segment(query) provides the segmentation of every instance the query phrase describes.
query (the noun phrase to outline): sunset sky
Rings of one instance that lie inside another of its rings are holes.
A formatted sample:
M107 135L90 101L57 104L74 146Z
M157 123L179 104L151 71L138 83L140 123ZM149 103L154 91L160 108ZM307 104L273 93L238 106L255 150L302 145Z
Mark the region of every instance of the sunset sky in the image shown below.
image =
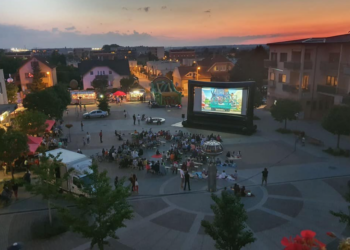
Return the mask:
M203 0L97 0L0 0L0 48L18 47L22 48L45 47L100 47L104 44L115 43L125 46L146 45L175 46L198 45L207 45L254 44L308 37L327 36L348 33L350 29L350 0L218 0L211 1Z

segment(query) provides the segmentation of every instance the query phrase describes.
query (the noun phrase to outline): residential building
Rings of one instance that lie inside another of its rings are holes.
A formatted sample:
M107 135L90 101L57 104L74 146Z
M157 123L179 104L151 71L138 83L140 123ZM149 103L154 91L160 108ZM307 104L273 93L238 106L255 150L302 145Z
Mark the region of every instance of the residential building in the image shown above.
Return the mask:
M212 78L212 81L225 81L223 82L229 81L230 77L230 72L234 66L234 64L230 60L225 57L221 55L216 55L211 58L207 58L197 62L197 65L202 68L207 68L207 72L211 74Z
M13 59L19 58L25 60L29 59L33 54L31 51L21 51L19 52L6 52L5 55L6 57L15 58Z
M54 52L59 52L57 53L66 55L70 53L73 53L74 48L68 48L64 47L66 48L35 48L30 51L34 54L32 55L43 56L49 56Z
M15 110L17 105L15 104L8 104L7 92L5 83L5 79L4 74L2 69L0 69L0 128L2 128L7 129L7 128L10 124L10 113Z
M92 50L92 48L75 48L74 47L73 52L74 57L81 59L82 59L86 60L90 58L90 54Z
M41 71L41 72L43 83L45 83L47 87L50 87L58 83L57 82L56 66L52 65L45 59L41 57L36 56L32 56L32 57L25 61L19 69L18 71L22 90L24 92L29 89L30 89L30 85L32 84L33 72L33 66L38 65Z
M5 79L4 74L2 69L0 69L0 104L8 104L7 92L6 90Z
M182 65L185 66L192 66L198 62L196 61L203 60L203 57L202 59L190 58L184 58L182 61Z
M131 47L136 50L136 57L137 57L143 54L147 54L150 53L155 56L159 59L163 59L164 57L164 47L149 47L141 46L137 46L135 47Z
M147 72L148 73L152 75L158 76L163 75L163 76L167 74L170 71L174 71L174 69L180 66L180 63L178 62L160 61L148 61L145 68Z
M112 60L117 59L116 52L114 51L95 50L94 50L90 52L90 56L91 60L98 60L102 61L107 60Z
M79 70L82 77L83 82L84 90L93 88L92 83L94 80L99 78L106 79L110 88L120 88L120 80L130 76L130 70L128 60L123 59L119 60L103 60L105 61L98 60L94 60L82 61L79 65Z
M173 82L175 86L175 87L179 87L183 89L183 94L187 96L188 94L188 80L211 81L211 75L207 70L209 69L205 67L198 69L198 67L186 66L180 66L174 69L172 76L173 76Z
M180 50L170 50L169 53L169 59L173 60L174 61L178 60L181 64L183 60L184 59L190 58L194 58L196 57L195 50L189 49L182 49Z
M265 65L268 69L268 90L267 107L273 105L275 101L281 98L287 98L300 101L303 109L302 117L309 119L317 119L322 117L332 105L341 104L344 97L350 95L350 34L328 37L302 39L282 42L270 43L270 55L268 60L265 60Z
M131 72L135 72L138 71L138 67L137 62L136 60L130 60L128 61L129 63L129 67Z

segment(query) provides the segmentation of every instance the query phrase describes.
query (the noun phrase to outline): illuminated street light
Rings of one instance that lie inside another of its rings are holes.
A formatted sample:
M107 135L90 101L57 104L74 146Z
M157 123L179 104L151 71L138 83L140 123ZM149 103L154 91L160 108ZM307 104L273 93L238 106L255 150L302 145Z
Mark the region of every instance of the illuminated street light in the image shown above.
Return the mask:
M100 98L103 98L103 95L101 93Z
M9 74L9 78L7 80L8 83L12 83L13 82L13 78L11 78L11 74Z
M197 67L197 71L196 76L198 82L198 70L200 70L200 67Z

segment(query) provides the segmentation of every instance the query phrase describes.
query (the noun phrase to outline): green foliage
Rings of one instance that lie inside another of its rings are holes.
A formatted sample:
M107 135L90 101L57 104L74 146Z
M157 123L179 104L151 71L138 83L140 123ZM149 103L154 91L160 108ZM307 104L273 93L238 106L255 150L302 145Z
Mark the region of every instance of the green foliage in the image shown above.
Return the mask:
M129 188L123 186L124 180L120 181L115 189L111 186L109 178L106 171L99 172L97 164L95 163L91 166L92 172L89 176L92 185L84 185L83 190L88 196L78 197L70 194L66 195L75 206L74 212L64 208L60 208L61 215L66 224L69 225L73 232L81 233L83 237L91 239L91 248L96 245L101 250L109 243L105 240L108 236L117 240L116 230L125 226L124 221L133 218L133 213L132 208L127 201L127 197L129 196Z
M47 116L41 112L34 110L27 110L21 113L20 113L15 117L14 122L14 127L18 130L25 134L32 135L40 134L44 132L47 126L47 124L45 124L46 119L47 121Z
M296 114L300 112L302 109L300 103L296 101L288 99L279 99L276 104L272 106L270 111L273 118L277 121L282 122L284 121L284 129L286 129L287 125L287 120L291 121L292 120L296 120L297 118Z
M170 71L166 73L166 77L170 79L171 80L173 80L173 75L172 77L173 71Z
M264 104L263 99L264 96L263 95L259 89L256 89L254 97L254 108L257 108Z
M17 58L16 59L4 56L0 56L0 69L3 69L5 77L6 79L8 76L8 74L13 74L17 72L17 71L23 63L24 61L23 59Z
M322 127L326 130L338 136L337 141L337 148L339 148L340 138L341 135L350 135L350 106L335 105L330 109L328 113L324 118L322 122Z
M8 164L12 163L15 159L19 158L24 152L28 152L29 149L27 143L28 139L26 135L19 131L9 130L5 133L1 132L2 136L0 138L0 159L8 163Z
M264 66L264 59L268 59L268 52L260 45L254 49L250 51L243 51L237 55L238 60L231 72L230 81L245 81L252 80L256 82L258 87L262 87L264 79L267 79L268 70Z
M58 53L60 52L54 51L53 51L49 59L48 59L51 64L56 65L66 65L66 59L65 55Z
M61 118L63 114L64 110L66 110L68 104L70 104L70 96L69 92L65 90L63 86L56 85L45 89L41 91L31 93L26 96L23 101L23 106L30 110L35 110L39 111L52 118Z
M330 213L336 217L339 218L339 222L344 223L346 223L349 227L350 223L350 215L345 213L342 211L336 212L331 210ZM350 191L349 191L342 197L349 203L350 203ZM350 182L348 182L348 189L350 190ZM350 210L350 206L348 206L348 214Z
M150 52L148 52L147 57L148 55L148 60L151 61L158 61L159 60L157 56L154 55Z
M68 226L63 223L57 216L53 216L51 225L48 219L47 221L47 218L42 219L41 217L39 220L35 221L31 224L31 235L33 239L48 239L55 236L59 235L69 230Z
M41 73L41 68L40 70L39 64L33 64L32 67L33 73L32 84L30 86L30 90L35 91L40 91L45 89L46 88L46 84L43 81L43 77Z
M223 191L220 198L216 194L212 194L212 199L216 203L210 206L215 215L213 223L203 220L201 224L204 228L206 233L213 238L214 241L216 242L215 247L220 250L239 250L246 245L254 242L255 240L251 231L247 229L246 224L248 217L243 205L240 200L240 197L234 195L234 194Z
M69 84L71 80L76 80L78 83L81 82L81 77L79 71L79 69L74 67L70 65L59 65L56 67L57 79L58 83Z
M8 100L9 103L15 103L17 102L17 98L18 86L16 84L12 83L5 82L7 83L5 83L6 87L6 88Z
M110 110L110 108L109 104L110 100L109 95L108 95L104 92L103 92L99 94L97 99L98 105L97 105L99 109L105 111L109 112Z
M334 156L339 156L350 157L350 153L349 150L345 150L337 148L338 149L334 149L330 147L328 149L324 150L323 151Z
M121 89L125 92L128 92L133 84L134 84L135 80L133 77L134 76L129 76L128 78L124 78L120 80Z
M95 78L92 83L92 88L93 86L96 90L97 89L102 92L102 91L106 91L105 90L108 86L108 82L107 78Z

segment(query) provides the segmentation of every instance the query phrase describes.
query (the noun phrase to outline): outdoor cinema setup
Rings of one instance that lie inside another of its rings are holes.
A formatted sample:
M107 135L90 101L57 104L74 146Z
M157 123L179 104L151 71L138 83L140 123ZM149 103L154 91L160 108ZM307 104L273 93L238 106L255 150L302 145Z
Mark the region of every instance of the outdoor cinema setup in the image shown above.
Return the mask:
M251 81L241 82L206 82L189 80L188 85L188 99L187 120L183 121L183 126L188 127L235 133L248 134L253 134L256 130L256 125L253 124L253 121L255 82Z

